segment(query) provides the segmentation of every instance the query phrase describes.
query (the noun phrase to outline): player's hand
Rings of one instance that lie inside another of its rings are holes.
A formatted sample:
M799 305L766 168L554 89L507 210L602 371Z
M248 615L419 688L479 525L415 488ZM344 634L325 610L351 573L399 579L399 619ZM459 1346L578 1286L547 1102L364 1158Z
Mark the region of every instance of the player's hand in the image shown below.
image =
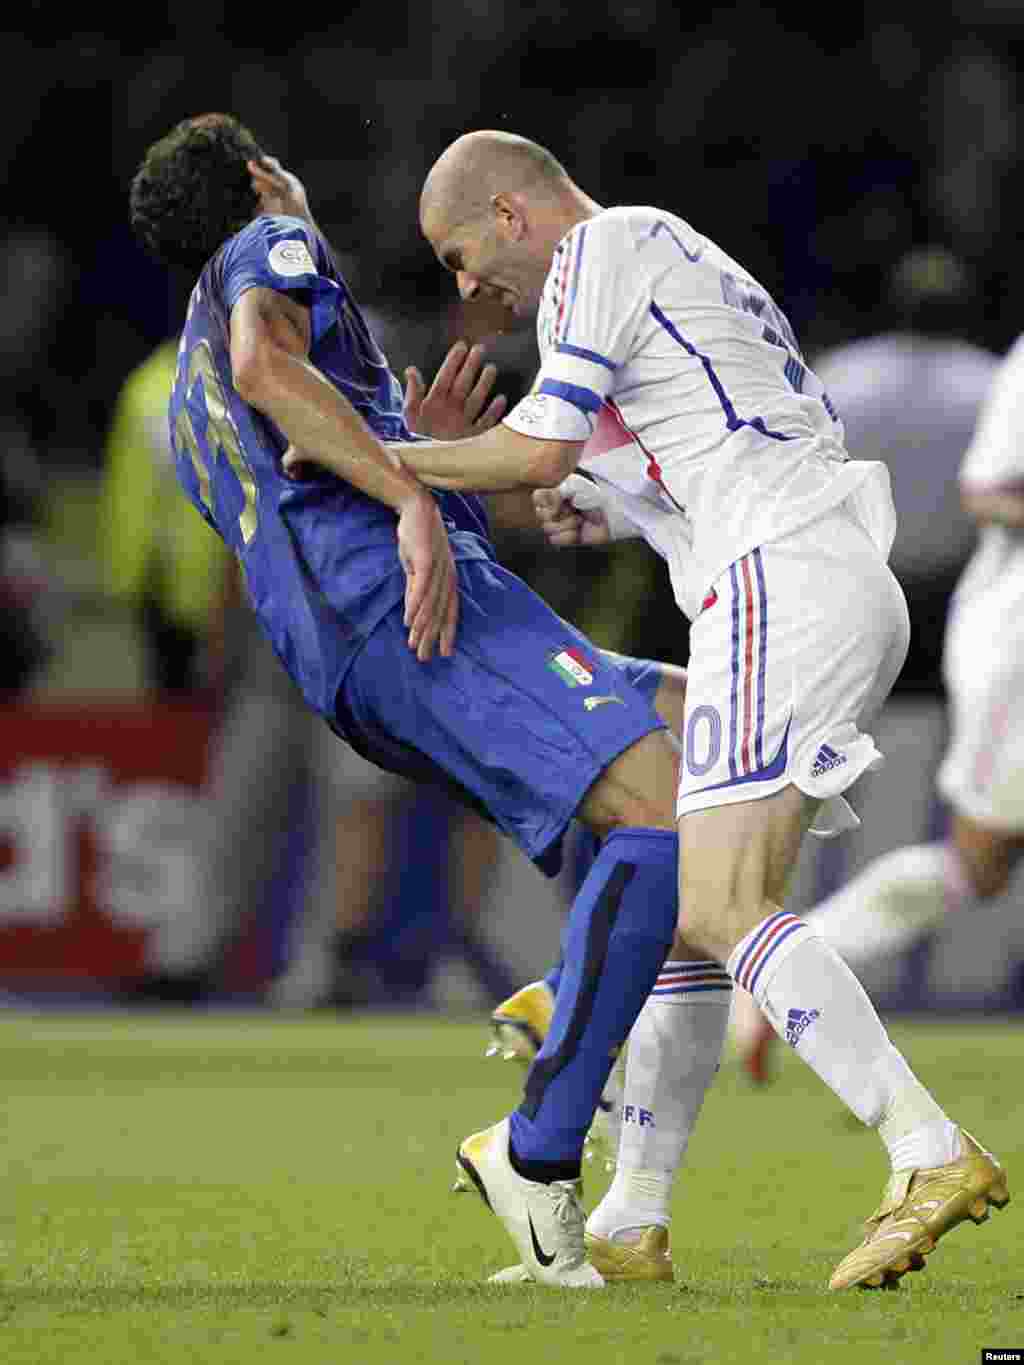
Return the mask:
M281 457L282 470L286 477L295 482L307 481L320 476L325 472L300 448L290 443Z
M601 503L600 493L595 489L592 496L588 497L586 489L595 487L578 476L571 477L559 487L536 489L533 494L534 510L545 536L550 544L558 548L606 545L611 539L609 524Z
M258 160L251 160L246 163L250 173L253 189L260 198L262 211L269 214L297 217L314 226L304 186L297 176L283 168L278 160L271 156L265 156Z
M421 662L431 659L435 645L439 645L442 657L450 657L453 651L459 612L458 586L450 542L437 504L432 496L424 490L423 494L411 497L400 512L397 530L399 558L406 575L404 625L409 628L409 644Z
M415 367L407 367L404 412L405 422L413 432L441 440L457 440L487 431L501 419L507 407L507 399L502 395L489 399L498 374L494 364L484 364L484 349L478 345L470 347L462 340L452 346L428 391L420 371Z

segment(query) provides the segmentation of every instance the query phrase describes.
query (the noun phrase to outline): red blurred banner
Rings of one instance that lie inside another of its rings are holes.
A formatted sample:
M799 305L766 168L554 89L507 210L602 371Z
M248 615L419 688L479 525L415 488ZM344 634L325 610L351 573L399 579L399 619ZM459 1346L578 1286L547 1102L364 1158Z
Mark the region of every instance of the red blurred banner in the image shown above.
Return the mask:
M196 829L206 812L201 796L214 713L207 705L187 703L85 700L72 703L40 703L0 707L0 977L9 983L54 981L62 986L121 983L143 973L147 938L196 892Z

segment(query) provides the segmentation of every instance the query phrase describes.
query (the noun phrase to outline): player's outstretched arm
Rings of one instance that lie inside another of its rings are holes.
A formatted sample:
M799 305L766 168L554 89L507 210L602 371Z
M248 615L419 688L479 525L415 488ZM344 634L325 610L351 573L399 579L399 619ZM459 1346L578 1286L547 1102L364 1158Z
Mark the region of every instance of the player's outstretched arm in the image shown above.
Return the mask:
M388 442L388 450L425 484L439 489L486 493L557 486L575 469L583 448L583 441L567 442L546 440L524 436L505 425L499 425L479 436L459 441L408 444ZM334 466L306 447L285 457L285 468L294 469L308 459L333 471Z
M341 393L307 360L311 324L308 312L300 303L268 288L253 288L242 294L232 310L230 350L234 386L242 398L271 419L291 443L316 463L397 512L399 555L407 576L405 621L410 630L409 643L422 661L430 658L437 644L446 657L452 653L458 613L458 596L451 547L437 504L423 485L384 448Z
M404 466L415 473L423 482L436 488L479 492L507 492L523 488L553 487L562 482L575 468L583 449L583 441L564 442L524 436L503 423L482 434L466 440L413 445L396 444L389 448L399 455Z

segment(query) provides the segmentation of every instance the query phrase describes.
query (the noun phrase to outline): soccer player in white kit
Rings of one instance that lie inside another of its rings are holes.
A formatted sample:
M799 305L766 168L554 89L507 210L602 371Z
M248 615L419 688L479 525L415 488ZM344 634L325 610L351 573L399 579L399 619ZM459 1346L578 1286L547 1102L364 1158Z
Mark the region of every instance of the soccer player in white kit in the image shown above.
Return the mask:
M1000 365L999 357L960 338L968 282L962 266L942 249L931 248L909 253L893 273L893 311L903 324L883 333L846 343L816 358L814 366L844 419L848 449L858 458L884 458L891 471L900 524L889 563L910 593L912 616L914 588L937 591L954 570L963 569L978 530L961 501L960 473ZM845 885L805 914L807 921L856 971L906 950L970 897L999 894L1011 864L1003 847L983 848L965 823L962 803L951 797L956 815L948 838L893 849L869 863ZM731 1027L739 1058L755 1082L770 1079L767 1056L777 1037L749 996L736 992ZM984 441L1013 441L1010 411L1001 403L994 427L986 417ZM991 707L966 714L957 722L958 736L973 724L985 735L992 734ZM981 648L966 659L975 679L992 670L993 651ZM962 687L947 666L947 692L954 697ZM921 631L918 642L928 654L933 647ZM978 458L975 445L967 462Z
M1021 337L998 368L959 472L963 505L979 526L979 541L961 577L952 602L945 640L944 671L950 707L951 741L937 778L938 790L953 810L947 843L922 845L892 851L867 866L856 878L811 913L816 928L853 964L901 949L969 901L994 899L1005 891L1024 848L1024 358L1024 341Z
M748 990L816 1073L886 1142L894 1173L864 1242L835 1270L831 1286L880 1285L920 1266L940 1235L1008 1198L1003 1168L946 1116L896 1051L851 970L783 906L787 881L807 828L837 829L853 818L840 793L882 758L860 723L886 696L906 656L906 603L885 562L895 525L885 466L848 460L837 415L801 357L787 322L755 280L708 239L671 214L652 208L603 208L581 191L547 151L509 134L481 132L460 137L434 165L423 190L420 225L466 297L497 295L520 317L537 312L542 365L535 390L493 431L468 441L398 449L407 466L435 487L489 490L560 485L580 464L667 561L677 601L693 623L679 792L681 938ZM516 1171L499 1139L505 1124L465 1139L459 1156L527 1259ZM603 451L591 445L600 418L624 437ZM688 1098L694 1117L714 1070L704 1065ZM591 1231L591 1256L606 1251L611 1238ZM580 517L566 505L549 523ZM707 1056L691 1029L692 1053Z

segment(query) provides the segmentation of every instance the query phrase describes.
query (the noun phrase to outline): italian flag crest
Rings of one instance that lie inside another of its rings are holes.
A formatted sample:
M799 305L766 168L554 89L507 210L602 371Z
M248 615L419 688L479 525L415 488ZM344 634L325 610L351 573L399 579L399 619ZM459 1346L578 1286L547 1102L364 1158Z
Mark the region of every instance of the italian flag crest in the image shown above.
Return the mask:
M574 647L570 647L548 657L547 664L569 687L588 686L593 683L593 674L590 670L590 662L582 652Z

